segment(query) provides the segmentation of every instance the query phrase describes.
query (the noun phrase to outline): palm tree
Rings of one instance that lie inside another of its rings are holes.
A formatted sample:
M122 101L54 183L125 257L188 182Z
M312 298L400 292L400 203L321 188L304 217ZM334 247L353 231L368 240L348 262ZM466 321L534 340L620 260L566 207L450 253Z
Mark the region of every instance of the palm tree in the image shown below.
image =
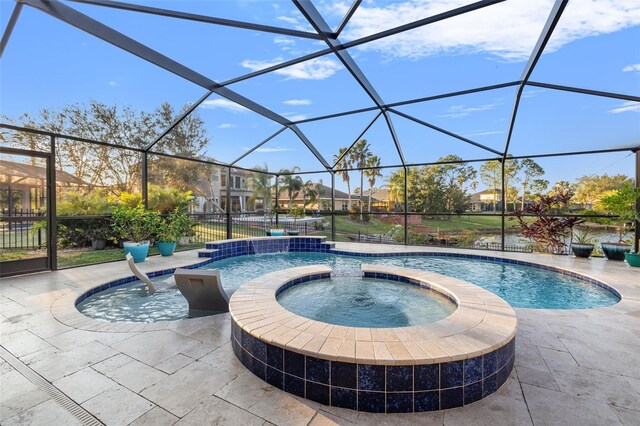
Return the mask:
M304 185L304 194L303 192L304 207L306 210L307 205L311 205L317 203L319 196L319 192L315 184L309 179ZM307 199L308 196L308 201Z
M265 162L264 166L256 166L254 170L260 170L265 172L254 172L248 180L248 188L252 190L253 192L249 199L253 204L258 199L262 199L264 207L265 213L271 211L271 192L272 188L271 183L271 175L268 174L268 168Z
M357 168L361 168L366 167L367 162L368 158L372 155L369 144L368 144L366 139L362 139L355 144L350 152L352 164L355 164ZM364 219L363 218L363 201L362 199L364 183L364 170L360 170L360 220Z
M291 209L293 200L299 193L304 187L304 183L300 176L294 176L293 174L300 171L300 167L294 166L291 170L287 169L281 169L279 173L283 175L279 178L279 192L286 192L288 196L289 200L288 204L288 208Z
M336 155L334 157L335 166L338 170L343 181L347 183L348 204L347 209L349 210L351 207L351 196L350 181L350 177L348 169L352 166L352 161L350 155L346 155L348 148L344 147L339 149L339 153Z
M382 177L382 174L379 168L381 164L380 158L376 155L371 155L367 161L367 167L373 167L366 170L364 174L368 177L369 189L369 195L368 212L371 213L371 203L373 190L376 182L376 177Z

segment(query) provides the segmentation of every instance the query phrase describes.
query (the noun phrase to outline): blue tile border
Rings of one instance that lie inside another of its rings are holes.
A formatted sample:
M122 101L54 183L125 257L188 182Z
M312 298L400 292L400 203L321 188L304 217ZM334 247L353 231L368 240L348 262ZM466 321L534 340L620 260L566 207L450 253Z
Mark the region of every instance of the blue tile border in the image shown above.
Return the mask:
M258 377L277 388L295 395L315 401L325 405L377 413L421 412L442 410L465 406L493 394L507 381L513 368L515 359L515 337L503 346L492 352L464 360L432 364L422 364L403 366L362 364L328 360L291 351L262 341L243 330L232 319L231 324L231 343L235 354L242 364ZM256 354L255 348L263 345L265 349Z

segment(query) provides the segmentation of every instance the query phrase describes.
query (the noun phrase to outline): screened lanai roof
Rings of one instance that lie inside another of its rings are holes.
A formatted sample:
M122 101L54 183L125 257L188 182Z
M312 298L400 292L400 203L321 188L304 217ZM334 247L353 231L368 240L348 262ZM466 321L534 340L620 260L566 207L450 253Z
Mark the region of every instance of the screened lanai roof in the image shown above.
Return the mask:
M209 143L193 155L251 169L265 163L272 172L297 165L304 171L333 171L338 151L365 137L384 167L432 163L450 154L471 161L563 153L630 150L640 147L640 4L636 1L427 1L411 0L389 1L141 1L118 2L99 0L2 2L2 121L17 123L23 114L36 115L39 110L95 101L110 105L123 105L151 113L166 101L173 107L175 122L153 125L141 138L116 142L145 150L171 153L173 127L196 113L203 122Z

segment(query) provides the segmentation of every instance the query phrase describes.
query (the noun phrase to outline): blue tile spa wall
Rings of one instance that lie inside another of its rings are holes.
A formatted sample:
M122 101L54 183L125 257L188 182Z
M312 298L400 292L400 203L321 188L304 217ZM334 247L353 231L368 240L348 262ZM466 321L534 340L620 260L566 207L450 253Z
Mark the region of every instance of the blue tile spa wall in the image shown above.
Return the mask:
M418 412L450 409L473 403L495 392L506 382L514 365L515 338L506 345L491 353L464 360L445 363L401 366L360 364L326 360L293 352L259 340L243 330L232 321L232 347L239 360L255 375L275 387L295 395L327 405L367 412L386 413Z
M219 260L231 257L246 255L270 253L297 252L328 252L336 246L332 243L325 243L326 237L277 237L275 238L266 238L228 241L209 243L206 244L206 249L215 251L198 253L200 257L208 257L214 260Z
M507 380L514 365L515 353L515 339L493 352L464 360L435 364L422 364L402 366L362 364L327 360L295 352L264 342L241 329L232 318L231 325L231 339L234 352L240 361L258 377L281 390L327 405L368 412L387 413L417 412L449 409L463 406L479 400L493 393ZM313 280L327 278L331 275L323 273L304 276L286 283L277 290L276 296L290 287ZM420 284L396 275L384 274L374 277L402 281L416 285Z

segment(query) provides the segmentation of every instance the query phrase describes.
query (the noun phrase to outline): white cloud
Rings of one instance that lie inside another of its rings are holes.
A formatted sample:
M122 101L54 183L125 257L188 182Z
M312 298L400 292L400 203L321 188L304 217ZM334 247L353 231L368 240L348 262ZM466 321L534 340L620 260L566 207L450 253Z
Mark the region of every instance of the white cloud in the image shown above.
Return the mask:
M525 98L532 98L536 96L540 93L542 93L546 91L546 89L525 89L523 92L522 97Z
M291 25L296 29L300 31L313 31L309 23L301 16L300 17L296 16L277 16L276 19L287 23Z
M363 50L377 51L388 57L414 59L443 54L486 53L505 61L523 61L528 59L550 12L552 5L551 0L537 1L523 1L506 2L486 7L463 15L392 36L358 47ZM640 23L640 3L615 0L581 0L568 5L544 53L554 52L574 40L597 35L611 33ZM461 6L469 2L465 0L408 0L398 3L362 4L352 18L342 37L346 40L356 39ZM333 6L340 12L345 13L349 5L342 1Z
M498 134L503 134L506 132L502 131L476 131L478 132L473 132L465 134L462 135L466 137L471 137L486 136Z
M283 101L284 104L298 106L306 105L310 105L312 103L311 100L305 99L291 99L289 100Z
M262 147L257 149L253 152L268 153L272 153L281 152L292 151L292 150L288 148L276 147L270 148L266 147ZM244 147L244 151L249 151L251 148L248 147Z
M217 128L222 129L236 128L237 126L238 125L227 123L222 123L217 126Z
M114 80L110 80L109 82L108 80L108 85L112 87L116 87L120 85Z
M626 66L621 70L624 72L629 72L636 71L640 72L640 64L632 64Z
M495 108L499 104L493 103L495 104L487 104L481 105L474 107L469 107L465 105L455 105L450 107L445 114L439 115L437 117L452 118L461 118L470 115L471 113L485 111Z
M273 40L274 43L278 45L294 45L296 44L295 40L287 37L281 36L276 36Z
M628 101L627 101L617 108L612 109L608 111L609 113L616 114L626 112L640 112L640 102Z
M309 116L305 114L287 113L281 114L290 120L294 122L304 120L308 118Z
M243 112L248 110L244 107L229 100L225 99L217 99L213 100L208 100L203 102L198 108L211 109L215 109L219 108L228 110L234 112Z
M335 60L327 58L316 58L307 61L274 71L275 74L283 75L290 79L317 80L322 80L330 77L343 67ZM253 71L261 70L285 61L283 58L279 57L271 61L251 60L244 60L240 65Z
M275 19L277 19L281 21L295 25L299 24L298 20L296 18L287 16L279 16Z

